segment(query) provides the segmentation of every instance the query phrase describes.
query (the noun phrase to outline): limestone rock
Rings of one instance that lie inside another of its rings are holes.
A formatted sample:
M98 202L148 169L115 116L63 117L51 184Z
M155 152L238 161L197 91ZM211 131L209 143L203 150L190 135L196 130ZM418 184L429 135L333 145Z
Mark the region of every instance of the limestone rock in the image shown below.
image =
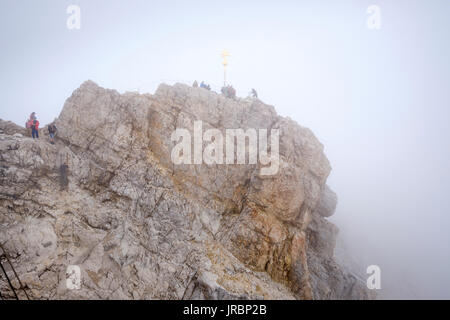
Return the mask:
M154 95L132 93L120 94L116 91L102 88L87 80L68 98L56 122L59 132L54 146L43 135L39 140L15 135L25 130L4 121L0 123L0 195L0 238L33 299L285 299L368 298L364 284L340 268L332 259L337 228L324 218L334 211L336 196L325 184L331 168L320 143L311 131L286 118L277 115L274 108L258 100L242 99L233 100L212 92L179 84L172 86L161 84ZM195 121L202 121L203 130L216 129L226 135L226 129L279 129L279 154L277 173L272 175L262 175L263 164L173 164L171 153L175 143L171 138L173 131L180 127L194 133ZM69 265L78 265L81 271L81 286L78 291L66 287L66 270ZM0 290L3 296L12 296L6 285L0 280Z
M0 134L2 134L13 135L17 133L19 134L26 135L26 128L20 126L10 121L5 121L1 119L0 120Z
M329 217L333 215L335 211L337 203L337 196L335 192L330 189L328 185L325 185L323 188L322 193L321 191L320 199L315 210L316 213L324 217Z

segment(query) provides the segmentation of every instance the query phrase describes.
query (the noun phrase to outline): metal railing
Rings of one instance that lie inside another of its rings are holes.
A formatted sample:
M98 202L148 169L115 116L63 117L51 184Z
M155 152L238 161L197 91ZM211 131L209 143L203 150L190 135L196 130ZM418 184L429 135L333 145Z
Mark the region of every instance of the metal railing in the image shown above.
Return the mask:
M2 271L9 286L13 293L16 300L20 300L18 295L17 292L18 291L22 290L26 296L27 300L31 300L30 299L25 289L25 287L22 283L10 260L8 255L2 244L0 244L0 248L2 252L0 254L0 268ZM6 264L2 261L5 260L9 265L19 285L19 288L15 288L10 277L9 276L5 267ZM6 298L5 296L0 293L0 299L2 300Z

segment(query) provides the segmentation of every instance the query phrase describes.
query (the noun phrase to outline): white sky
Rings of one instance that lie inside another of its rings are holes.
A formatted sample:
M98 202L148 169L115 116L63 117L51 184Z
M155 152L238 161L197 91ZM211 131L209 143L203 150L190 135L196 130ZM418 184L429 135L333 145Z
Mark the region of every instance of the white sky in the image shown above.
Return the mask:
M91 79L103 87L153 93L159 83L191 82L204 80L219 90L223 77L220 53L224 48L230 52L228 79L243 97L254 87L264 102L274 105L279 114L290 117L313 130L323 144L333 167L329 183L339 196L338 211L332 219L341 227L343 236L365 264L379 264L382 269L382 279L397 280L404 275L422 298L450 298L450 196L450 130L448 124L450 116L450 1L416 1L411 0L271 1L204 1L70 0L0 0L0 118L22 124L34 110L43 125L58 116L66 99L84 80ZM81 30L68 30L66 9L71 3L81 7ZM367 6L375 4L381 8L381 30L367 29ZM382 280L382 286L389 288L390 282Z

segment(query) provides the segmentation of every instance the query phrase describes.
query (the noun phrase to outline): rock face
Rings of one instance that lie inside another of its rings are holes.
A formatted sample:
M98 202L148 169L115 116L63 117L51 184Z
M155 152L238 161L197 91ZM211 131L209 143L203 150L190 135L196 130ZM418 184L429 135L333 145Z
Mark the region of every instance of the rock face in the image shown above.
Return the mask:
M333 257L337 228L324 218L333 214L337 199L326 183L331 167L323 152L323 147L310 130L302 127L290 119L278 116L273 107L252 99L233 100L206 90L178 84L171 86L161 84L154 95L118 92L101 88L89 80L79 87L66 102L56 124L59 130L55 146L49 143L43 129L39 140L31 140L23 129L5 121L0 122L0 238L24 284L33 299L278 299L370 299L364 283L337 265ZM171 137L175 129L182 127L193 134L195 121L202 121L203 131L214 128L225 134L225 129L277 129L279 133L279 156L276 174L262 175L262 164L175 164L171 155L176 142ZM69 265L79 266L81 273L81 289L71 290L66 287L66 270ZM0 290L3 296L12 295L5 282L0 280Z

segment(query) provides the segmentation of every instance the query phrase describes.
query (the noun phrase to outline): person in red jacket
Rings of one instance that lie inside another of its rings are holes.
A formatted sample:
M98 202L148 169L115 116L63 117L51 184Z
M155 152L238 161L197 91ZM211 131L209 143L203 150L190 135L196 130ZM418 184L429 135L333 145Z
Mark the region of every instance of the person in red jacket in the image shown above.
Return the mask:
M35 138L39 138L39 122L36 117L35 115L34 118L35 119L30 119L31 124L32 136L33 140Z
M31 114L29 118L26 122L25 126L27 130L27 133L29 137L32 137L32 131L31 127L33 123L33 120L36 119L35 112L31 113Z

